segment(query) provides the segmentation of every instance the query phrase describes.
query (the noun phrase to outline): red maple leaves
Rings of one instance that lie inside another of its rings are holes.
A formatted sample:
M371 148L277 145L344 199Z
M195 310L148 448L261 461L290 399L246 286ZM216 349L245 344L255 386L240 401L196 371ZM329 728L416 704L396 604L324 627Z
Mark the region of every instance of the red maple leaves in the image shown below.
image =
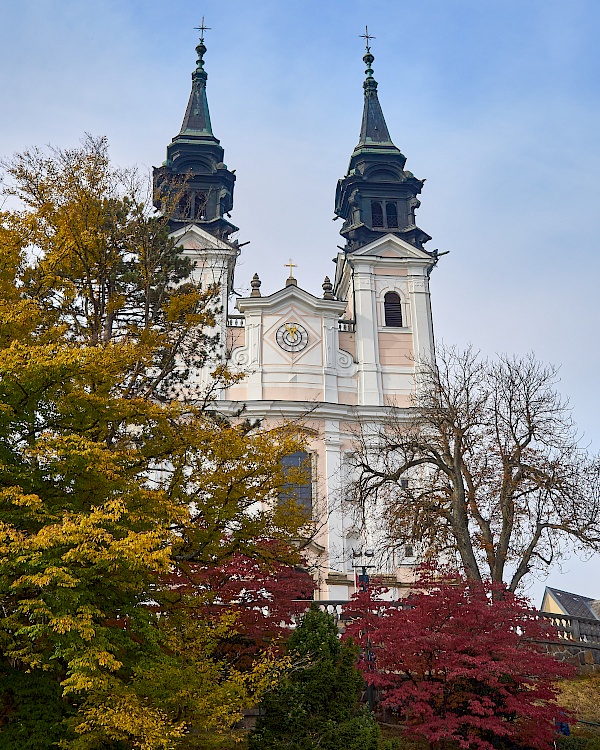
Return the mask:
M235 613L235 619L228 638L221 645L219 652L235 662L247 661L288 636L296 616L307 608L305 601L312 599L315 584L309 573L301 567L278 561L274 555L266 555L267 560L260 560L237 553L217 566L205 567L191 564L180 568L164 579L163 583L171 593L171 600L179 599L178 606L185 610L190 617L196 617L206 620L217 620L225 614ZM271 543L265 542L267 549Z
M572 669L541 652L537 642L556 638L551 625L538 617L526 601L497 586L468 582L456 575L433 582L430 574L422 590L413 594L401 604L377 601L377 589L358 594L347 613L356 618L347 629L347 634L360 642L363 652L361 666L367 682L378 688L382 706L392 709L404 725L409 736L425 738L434 748L449 740L464 748L484 750L522 746L546 750L554 740L557 714L555 680L572 674Z

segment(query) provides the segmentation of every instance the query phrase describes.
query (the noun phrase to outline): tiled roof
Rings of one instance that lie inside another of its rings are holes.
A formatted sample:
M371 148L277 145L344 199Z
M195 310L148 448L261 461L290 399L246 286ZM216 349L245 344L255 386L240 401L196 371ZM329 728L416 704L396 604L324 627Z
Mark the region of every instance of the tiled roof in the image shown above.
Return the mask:
M547 589L555 599L562 607L568 615L579 617L592 618L599 619L590 606L595 600L581 595L563 591L549 587Z

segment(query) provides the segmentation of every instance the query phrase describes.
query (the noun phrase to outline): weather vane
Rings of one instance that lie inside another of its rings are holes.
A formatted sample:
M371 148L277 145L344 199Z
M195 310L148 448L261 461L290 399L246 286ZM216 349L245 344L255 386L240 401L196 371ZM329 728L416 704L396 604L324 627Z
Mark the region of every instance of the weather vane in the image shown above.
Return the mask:
M364 35L360 35L360 38L364 38L366 41L366 47L369 51L370 47L369 43L371 39L375 39L376 37L369 35L368 30L368 26L365 26L365 33Z
M204 39L204 32L207 30L211 30L211 27L207 27L205 26L204 15L202 18L201 25L198 27L194 27L195 30L199 30L201 32L200 39L203 43Z

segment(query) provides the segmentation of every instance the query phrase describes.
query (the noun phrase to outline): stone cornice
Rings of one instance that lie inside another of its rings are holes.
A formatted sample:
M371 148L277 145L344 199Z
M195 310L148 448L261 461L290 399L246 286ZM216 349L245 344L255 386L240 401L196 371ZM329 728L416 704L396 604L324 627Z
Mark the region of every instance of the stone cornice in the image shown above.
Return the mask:
M315 313L325 313L337 317L343 313L347 304L343 301L319 298L294 285L289 285L268 296L238 298L236 305L239 311L243 313L263 310L270 311L279 307L286 302L297 302L308 308Z
M264 418L300 419L305 418L329 419L354 422L361 421L379 422L388 418L391 410L398 419L409 420L412 409L387 406L362 405L358 406L323 402L281 400L239 401L223 400L215 403L214 407L225 416L233 416L241 410L245 417Z

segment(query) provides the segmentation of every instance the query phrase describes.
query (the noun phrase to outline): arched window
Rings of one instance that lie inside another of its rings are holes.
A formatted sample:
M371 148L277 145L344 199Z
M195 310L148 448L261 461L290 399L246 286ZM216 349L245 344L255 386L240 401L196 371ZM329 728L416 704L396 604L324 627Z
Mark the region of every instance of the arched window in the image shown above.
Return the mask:
M372 226L375 227L384 227L382 206L380 202L372 201L371 204Z
M384 297L385 326L390 327L403 327L401 301L399 295L395 292L387 292Z
M191 215L191 196L184 193L178 200L177 210L176 214L177 218L184 219L189 219Z
M386 208L387 228L398 228L398 214L397 207L396 203L386 203Z
M195 218L199 220L205 219L205 210L207 201L205 193L200 192L195 192Z
M279 501L282 503L293 499L306 513L310 517L312 513L312 463L310 454L303 451L297 451L284 457L281 462L283 467L285 476L290 478L279 495Z

